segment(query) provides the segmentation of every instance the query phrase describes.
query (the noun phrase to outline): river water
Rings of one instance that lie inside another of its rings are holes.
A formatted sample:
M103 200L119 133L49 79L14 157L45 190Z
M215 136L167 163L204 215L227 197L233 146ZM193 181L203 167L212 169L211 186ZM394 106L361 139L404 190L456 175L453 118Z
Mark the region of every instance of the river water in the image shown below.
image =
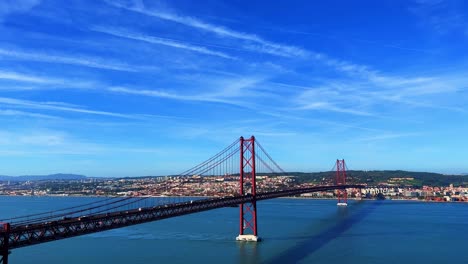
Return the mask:
M235 238L238 234L238 208L225 208L119 229L12 250L10 264L47 263L51 264L78 263L100 264L105 263L121 264L126 263L345 263L349 264L360 263L468 263L468 203L433 203L406 201L350 201L348 208L338 208L334 200L290 199L285 198L258 202L259 234L264 240L259 243L236 242ZM0 197L0 218L4 219L13 215L21 215L85 203L102 198L76 197Z

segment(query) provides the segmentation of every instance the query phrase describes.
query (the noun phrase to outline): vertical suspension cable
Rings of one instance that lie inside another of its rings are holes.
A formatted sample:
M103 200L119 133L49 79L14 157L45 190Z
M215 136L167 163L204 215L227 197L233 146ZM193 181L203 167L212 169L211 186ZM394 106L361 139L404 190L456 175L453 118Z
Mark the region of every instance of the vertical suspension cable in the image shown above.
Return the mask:
M147 194L139 193L137 198L130 198L126 203L111 205L111 203L106 203L103 207L94 209L92 208L87 208L87 214L93 214L103 210L108 212L114 210L125 208L129 210L144 206L145 208L149 204L158 205L168 203L179 203L188 199L179 195L175 190L190 185L196 186L194 183L196 179L188 179L194 175L202 177L212 175L210 180L215 181L219 178L224 180L220 191L225 195L232 193L237 193L238 188L233 190L231 181L234 180L238 184L240 175L239 171L240 157L239 153L240 149L239 144L239 140L236 141L220 152L209 159L190 169L178 175L174 175L170 181L166 177L164 181L157 183L164 186L165 194L169 197L159 198L152 198L148 200ZM255 149L257 154L252 155L250 151L245 151L246 161L251 162L256 158L255 166L255 170L262 179L257 187L261 191L267 188L264 176L272 177L275 176L275 170L283 171L256 140L255 143ZM247 181L253 184L254 176L252 173L252 168L249 168L250 177ZM246 149L252 147L252 142L247 142ZM197 180L199 189L201 188L200 183L203 179ZM50 217L56 217L57 215L51 213ZM122 202L128 198L120 198ZM222 190L225 188L230 190Z

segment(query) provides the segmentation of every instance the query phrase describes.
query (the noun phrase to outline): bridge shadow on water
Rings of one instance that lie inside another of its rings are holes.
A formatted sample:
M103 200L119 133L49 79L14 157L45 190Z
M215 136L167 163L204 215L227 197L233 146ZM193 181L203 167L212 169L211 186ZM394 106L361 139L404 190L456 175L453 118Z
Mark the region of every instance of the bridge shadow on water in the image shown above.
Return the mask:
M284 263L296 263L301 261L333 240L342 235L352 227L360 222L378 206L381 204L381 201L374 201L370 203L366 202L361 202L353 204L350 208L338 208L337 217L334 223L322 229L318 234L309 236L300 236L281 238L272 238L275 239L281 239L285 240L292 239L303 239L294 246L290 248L278 255L264 262L269 264ZM257 260L261 259L260 256L256 256Z

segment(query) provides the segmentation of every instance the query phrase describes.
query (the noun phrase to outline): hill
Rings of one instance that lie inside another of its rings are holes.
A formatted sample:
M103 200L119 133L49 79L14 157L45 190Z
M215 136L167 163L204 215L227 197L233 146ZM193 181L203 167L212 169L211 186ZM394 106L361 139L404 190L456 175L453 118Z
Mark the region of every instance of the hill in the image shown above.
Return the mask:
M64 174L58 173L60 174L40 175L34 175L14 176L1 176L0 174L0 181L31 181L50 180L80 180L85 179L88 177L82 175L72 174Z
M451 184L455 186L468 186L468 176L460 175L448 175L436 173L424 172L415 172L398 170L366 171L352 170L347 172L347 182L352 183L365 183L368 185L374 185L389 184L397 186L407 186L422 187L423 185L432 186L447 186ZM335 172L329 172L303 173L299 172L289 173L298 177L299 182L315 182L319 183L329 181L334 178Z

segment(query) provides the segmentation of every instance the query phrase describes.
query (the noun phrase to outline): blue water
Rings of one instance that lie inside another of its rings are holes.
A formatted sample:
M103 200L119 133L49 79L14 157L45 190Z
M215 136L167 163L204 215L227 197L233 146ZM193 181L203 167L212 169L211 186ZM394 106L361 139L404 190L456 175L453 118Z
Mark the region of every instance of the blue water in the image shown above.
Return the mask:
M348 208L338 208L334 200L283 199L258 202L259 232L264 241L258 243L236 243L235 238L238 234L238 208L225 208L114 230L12 250L10 264L45 263L93 264L112 263L310 263L445 263L449 261L456 263L468 263L468 204L454 203L432 203L401 201L350 201ZM96 198L50 197L0 197L0 218L37 212L89 202Z

